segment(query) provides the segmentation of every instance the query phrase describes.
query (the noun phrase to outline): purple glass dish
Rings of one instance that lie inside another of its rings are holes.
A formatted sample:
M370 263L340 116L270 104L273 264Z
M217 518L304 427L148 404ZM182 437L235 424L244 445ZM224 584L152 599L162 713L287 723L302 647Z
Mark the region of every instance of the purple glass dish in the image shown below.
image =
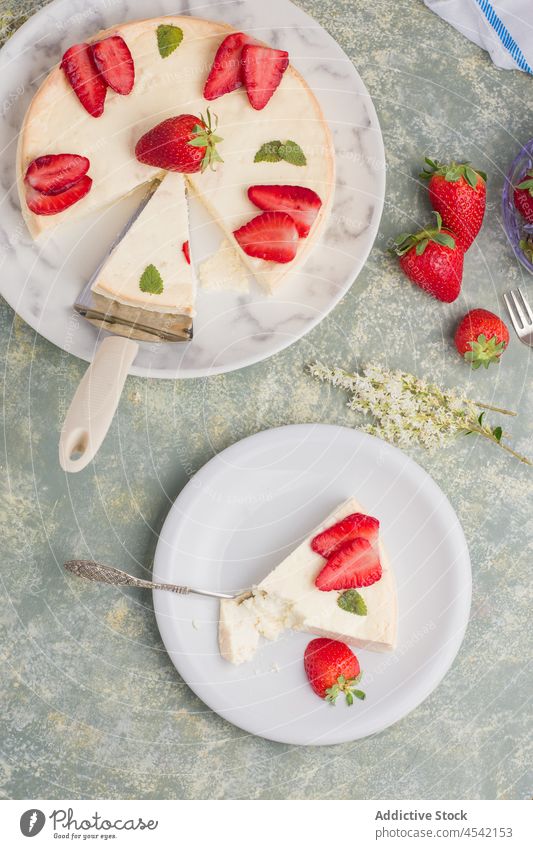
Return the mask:
M513 199L514 188L526 172L533 167L533 138L524 145L524 146L513 162L508 172L504 185L502 199L502 211L504 228L510 243L517 258L529 272L533 274L533 264L525 254L520 246L520 241L533 233L533 224L527 224L516 208Z

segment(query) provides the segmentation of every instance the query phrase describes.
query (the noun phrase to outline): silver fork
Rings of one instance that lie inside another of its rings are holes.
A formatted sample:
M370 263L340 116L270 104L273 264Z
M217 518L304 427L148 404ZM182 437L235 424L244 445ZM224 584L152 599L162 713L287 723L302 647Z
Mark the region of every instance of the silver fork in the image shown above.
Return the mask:
M75 575L93 581L115 586L128 586L149 589L165 590L184 595L193 594L222 599L238 599L242 601L254 595L251 589L227 593L204 590L181 585L163 583L150 581L138 578L114 567L104 565L91 560L71 560L64 563L64 568Z
M533 347L533 314L528 302L522 289L518 288L515 290L511 290L508 294L504 294L505 302L515 330L519 338L523 343Z

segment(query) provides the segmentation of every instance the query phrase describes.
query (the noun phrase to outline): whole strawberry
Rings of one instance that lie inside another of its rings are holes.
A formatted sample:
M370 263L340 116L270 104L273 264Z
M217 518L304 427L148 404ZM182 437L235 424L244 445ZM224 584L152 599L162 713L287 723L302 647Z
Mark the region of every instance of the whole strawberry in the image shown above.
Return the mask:
M334 704L340 693L344 693L348 705L352 705L354 697L363 700L366 694L355 687L361 676L360 667L357 658L348 646L342 642L325 638L318 638L311 641L306 648L304 656L304 665L305 671L314 692L322 699Z
M442 228L441 215L437 211L437 227L423 230L415 234L401 233L394 242L390 252L398 254L401 268L411 281L427 292L443 302L452 302L458 297L461 287L463 269L464 251L452 232Z
M471 365L473 369L477 369L481 366L488 368L491 363L498 363L501 355L508 345L509 339L509 332L504 322L495 314L484 309L474 309L466 314L460 321L455 334L455 342L457 350Z
M433 210L440 213L444 226L455 234L463 249L466 252L478 234L482 224L486 206L486 174L471 167L470 163L455 163L445 164L426 158L426 167L419 177L429 181L429 198Z
M154 127L142 136L136 144L135 153L138 160L142 163L166 170L187 173L202 171L222 160L216 149L216 144L223 140L215 134L216 126L212 126L212 119L208 108L206 118L187 114L169 118Z
M533 223L533 169L529 169L522 177L520 181L515 187L513 197L515 206L525 220L529 223Z

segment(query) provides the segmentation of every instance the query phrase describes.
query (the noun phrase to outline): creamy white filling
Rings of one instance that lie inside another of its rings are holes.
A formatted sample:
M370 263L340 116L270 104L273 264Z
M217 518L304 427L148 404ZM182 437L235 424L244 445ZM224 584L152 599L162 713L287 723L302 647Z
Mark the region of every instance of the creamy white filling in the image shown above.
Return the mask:
M194 315L195 287L194 276L182 250L183 243L189 239L188 218L184 179L181 174L168 172L139 216L103 266L92 287L93 291L126 305L169 314L178 313ZM162 280L163 289L161 293L152 293L141 290L141 277L150 264L156 268Z
M300 627L303 623L302 617L298 613L293 603L275 595L268 594L258 588L254 593L253 597L241 603L247 608L255 619L255 626L260 635L271 641L278 639L281 633L286 630Z

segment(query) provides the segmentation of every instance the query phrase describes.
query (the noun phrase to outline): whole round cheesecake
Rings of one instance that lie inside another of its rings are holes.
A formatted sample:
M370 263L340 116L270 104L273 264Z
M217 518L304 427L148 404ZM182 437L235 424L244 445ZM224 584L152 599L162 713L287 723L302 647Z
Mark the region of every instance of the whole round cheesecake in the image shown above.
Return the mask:
M208 167L174 176L172 188L181 197L180 179L187 190L199 198L228 237L244 263L268 293L272 293L287 274L299 266L320 237L330 210L334 186L334 156L330 133L316 97L300 74L288 63L264 105L257 105L257 93L281 52L242 34L234 34L251 45L244 63L249 77L236 81L234 89L216 97L205 81L232 68L225 58L234 31L225 25L189 16L172 16L126 23L97 34L83 46L99 57L96 47L103 44L110 56L112 46L125 44L135 73L129 93L121 93L104 82L105 104L97 118L86 109L69 75L67 57L46 78L30 104L19 137L17 165L21 209L32 236L37 239L51 229L102 209L158 177L163 188L168 170L181 170L141 161L135 153L140 139L165 120L188 114L207 122L206 114L216 124L217 160ZM89 164L79 199L64 209L65 192L75 191L77 187L33 189L29 184L30 168L61 154L87 158ZM290 238L278 235L273 225L290 227L292 258L270 259L277 254L269 240ZM135 228L135 251L141 273L156 262L144 263L142 222ZM178 247L188 245L187 218L180 211L173 236ZM157 256L157 238L152 221L146 232L146 255ZM145 275L145 301L157 304L158 291L152 277ZM180 255L184 282L193 297L190 275ZM116 292L117 299L128 303L132 294ZM304 232L300 226L302 216L308 216L309 225ZM168 226L161 228L161 239L169 240ZM315 200L310 218L306 199ZM105 279L120 278L120 270ZM137 273L129 267L130 278ZM201 144L193 138L188 144Z

